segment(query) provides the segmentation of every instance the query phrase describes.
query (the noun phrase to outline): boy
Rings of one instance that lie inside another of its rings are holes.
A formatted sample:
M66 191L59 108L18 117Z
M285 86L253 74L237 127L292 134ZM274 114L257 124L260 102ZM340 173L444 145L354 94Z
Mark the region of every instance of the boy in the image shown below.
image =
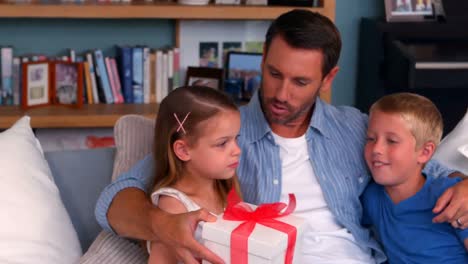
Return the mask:
M375 181L368 186L362 197L364 210L363 223L373 225L383 244L390 263L468 263L468 255L465 248L468 248L468 230L463 230L456 228L457 222L453 223L454 227L447 223L438 224L432 223L432 219L435 215L432 210L439 196L448 188L458 182L458 178L439 177L435 179L421 173L425 163L429 161L441 139L443 125L441 114L433 103L425 97L409 93L398 93L383 97L371 106L365 150L365 159Z

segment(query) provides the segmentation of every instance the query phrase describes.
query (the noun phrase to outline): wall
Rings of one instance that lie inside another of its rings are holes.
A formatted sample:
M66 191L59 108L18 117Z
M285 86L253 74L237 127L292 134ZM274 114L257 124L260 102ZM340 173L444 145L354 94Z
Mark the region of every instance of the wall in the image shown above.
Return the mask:
M126 44L131 45L144 44L156 48L174 44L174 20L132 20L126 19L122 20L74 19L69 20L63 19L0 19L0 45L14 45L16 54L39 53L49 55L65 55L68 48L73 48L78 54L84 51L95 48L102 48L106 56L113 56L113 47L116 43L122 45ZM359 22L361 17L369 17L383 15L383 0L336 0L336 23L342 35L343 47L339 65L341 69L335 80L332 95L332 103L336 105L354 105L355 100Z
M360 19L363 17L369 17L384 16L384 0L336 0L336 17L335 22L341 34L343 43L341 55L339 63L340 70L334 82L332 93L332 103L335 105L354 105L356 96L356 86L357 78L359 30Z
M113 55L113 46L117 44L124 45L147 45L153 47L162 47L166 45L173 45L174 41L174 20L158 20L144 19L138 20L124 19L120 20L116 19L107 19L103 20L95 19L0 19L0 46L5 45L13 45L15 49L13 53L21 55L25 54L38 53L52 56L65 55L68 48L74 48L77 54L91 49L102 48L105 55L109 56Z

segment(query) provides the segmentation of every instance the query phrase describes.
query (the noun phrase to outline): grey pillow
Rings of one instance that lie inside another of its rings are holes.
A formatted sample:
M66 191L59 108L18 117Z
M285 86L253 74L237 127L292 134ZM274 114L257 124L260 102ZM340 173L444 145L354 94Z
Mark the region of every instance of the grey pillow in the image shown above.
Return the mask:
M147 155L153 151L154 133L155 120L136 115L127 115L120 118L116 123L114 127L114 135L116 150L116 155L114 164L114 168L112 176L112 180L115 180L119 175L128 170Z

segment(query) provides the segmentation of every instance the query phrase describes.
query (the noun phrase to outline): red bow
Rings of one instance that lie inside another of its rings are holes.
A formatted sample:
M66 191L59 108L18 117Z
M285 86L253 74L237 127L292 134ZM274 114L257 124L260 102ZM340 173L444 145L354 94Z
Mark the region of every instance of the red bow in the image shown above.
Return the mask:
M269 227L287 234L288 236L288 244L285 259L286 264L292 264L297 233L297 229L293 226L275 219L279 217L283 217L292 213L296 206L296 200L294 194L289 194L289 206L284 203L279 203L264 204L260 205L254 210L247 204L242 202L240 198L234 190L231 190L227 199L228 204L223 216L223 219L237 221L245 221L232 231L231 238L231 264L235 259L235 263L245 264L248 263L248 238L255 227L256 223ZM287 209L284 212L280 212L285 208Z

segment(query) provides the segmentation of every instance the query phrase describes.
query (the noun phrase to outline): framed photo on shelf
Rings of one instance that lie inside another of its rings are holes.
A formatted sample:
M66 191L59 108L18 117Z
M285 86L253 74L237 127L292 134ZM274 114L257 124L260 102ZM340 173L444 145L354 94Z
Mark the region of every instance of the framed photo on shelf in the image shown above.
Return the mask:
M60 61L56 61L51 63L51 68L52 98L52 103L59 105L65 105L77 107L81 107L83 104L83 64L79 63Z
M23 63L22 70L22 94L21 104L23 108L27 108L47 105L51 104L51 100L50 79L50 66L48 61L43 61L39 62L33 62Z
M435 20L434 7L433 2L439 0L385 0L385 8L386 18L387 22L409 22L428 21Z
M187 72L185 83L186 86L190 85L191 86L205 86L220 90L222 90L223 84L223 70L218 68L200 67L188 67Z

